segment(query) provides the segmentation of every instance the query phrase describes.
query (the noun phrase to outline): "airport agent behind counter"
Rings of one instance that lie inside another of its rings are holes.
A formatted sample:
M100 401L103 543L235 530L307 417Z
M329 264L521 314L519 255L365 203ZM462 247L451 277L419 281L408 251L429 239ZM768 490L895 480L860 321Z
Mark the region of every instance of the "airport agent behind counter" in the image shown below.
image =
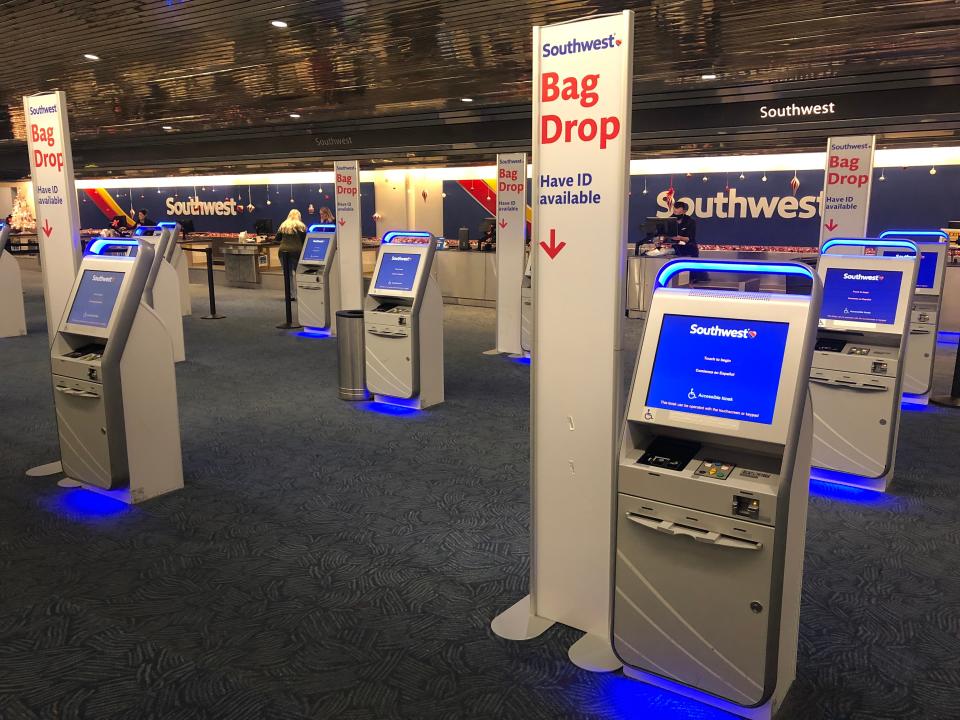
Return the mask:
M696 236L696 219L687 213L688 207L684 201L676 201L673 207L673 214L677 217L678 228L677 235L672 239L677 257L699 257L699 251Z

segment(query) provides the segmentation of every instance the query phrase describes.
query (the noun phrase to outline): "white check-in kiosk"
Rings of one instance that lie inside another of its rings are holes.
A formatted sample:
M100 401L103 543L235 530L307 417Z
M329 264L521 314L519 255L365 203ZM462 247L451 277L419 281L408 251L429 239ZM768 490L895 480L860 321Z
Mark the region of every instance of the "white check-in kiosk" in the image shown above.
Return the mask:
M393 231L384 234L364 308L367 386L377 401L398 404L419 409L444 402L443 324L443 305L438 282L431 272L437 241L431 233L419 231Z
M171 339L175 362L185 362L185 343L180 298L180 286L176 271L168 261L170 247L173 242L173 231L170 227L152 226L139 226L133 236L145 243L150 243L154 249L154 255L144 293L144 300L160 317Z
M158 223L158 227L170 229L171 237L165 256L166 260L176 272L178 280L180 308L182 316L188 316L192 314L192 300L190 292L189 269L189 263L186 254L180 246L181 228L180 223L167 221Z
M336 311L340 309L340 284L339 255L337 248L336 226L332 224L314 224L309 227L295 272L295 279L297 290L297 308L299 323L308 329L329 330L331 335L336 335L335 323Z
M770 718L778 708L795 677L812 427L807 381L820 303L820 284L811 268L798 264L674 260L662 268L648 313L624 422L617 483L612 643L629 676L751 718ZM680 271L788 275L810 288L809 294L795 295L668 287Z
M534 319L532 273L533 253L529 252L521 286L521 348L524 354L529 356L532 350L533 340L533 317Z
M139 502L183 487L180 435L172 344L161 318L143 299L155 253L153 246L134 239L98 238L88 245L51 349L52 376L63 473L95 491L106 492L128 503Z
M947 232L941 231L923 231L891 230L881 234L881 239L903 239L914 242L920 251L920 258L915 293L912 304L908 344L903 382L903 400L908 403L927 405L932 387L934 362L940 323L948 244ZM896 250L885 250L883 254L895 254Z
M26 335L26 323L21 274L19 263L6 249L11 229L5 222L0 222L0 337L13 337Z
M901 395L907 348L910 312L918 266L916 245L906 240L858 239L832 239L823 245L817 269L824 288L820 323L810 380L814 411L813 478L885 491L893 475L901 410Z

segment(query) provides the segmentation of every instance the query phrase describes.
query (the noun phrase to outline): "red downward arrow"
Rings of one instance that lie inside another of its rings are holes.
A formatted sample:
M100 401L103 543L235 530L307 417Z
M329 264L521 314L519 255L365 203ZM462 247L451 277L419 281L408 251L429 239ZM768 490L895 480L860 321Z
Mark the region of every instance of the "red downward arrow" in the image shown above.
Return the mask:
M502 229L506 227L508 223L505 220L501 219L498 224L499 224L500 228Z
M540 245L546 252L551 259L554 259L565 246L565 242L556 243L556 233L555 229L550 229L550 241L549 245L541 240Z
M346 219L342 218L338 220L338 223L342 226L344 225L346 221L344 220Z
M43 228L42 229L46 236L49 238L53 230L49 223L47 219L45 219Z
M836 229L839 225L835 223L833 219L831 218L828 223L827 222L824 226L828 231L832 231Z

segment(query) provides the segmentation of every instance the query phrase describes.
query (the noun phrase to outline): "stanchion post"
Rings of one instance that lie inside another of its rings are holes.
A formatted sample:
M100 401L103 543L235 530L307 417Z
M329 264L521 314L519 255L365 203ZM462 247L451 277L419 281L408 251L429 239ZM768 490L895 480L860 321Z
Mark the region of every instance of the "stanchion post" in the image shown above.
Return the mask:
M937 405L947 407L960 407L960 344L958 344L951 390L951 395L934 396L930 398L930 402Z
M202 249L205 256L208 286L209 314L201 317L203 319L221 319L226 316L217 313L216 304L213 265L213 251L212 246Z
M292 300L290 278L290 253L286 251L280 251L280 255L284 287L285 317L285 322L275 327L282 329L297 329L302 327L302 325L293 323L292 310Z

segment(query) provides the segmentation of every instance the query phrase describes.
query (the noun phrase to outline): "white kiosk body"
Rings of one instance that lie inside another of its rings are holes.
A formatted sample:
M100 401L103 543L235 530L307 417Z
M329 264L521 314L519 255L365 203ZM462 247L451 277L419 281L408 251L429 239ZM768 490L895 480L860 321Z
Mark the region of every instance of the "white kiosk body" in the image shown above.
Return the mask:
M309 227L295 272L298 320L300 324L309 329L329 329L331 336L336 334L335 321L336 311L341 309L339 258L335 225L322 225L316 224Z
M921 258L917 276L916 288L912 304L907 352L903 383L903 400L915 404L927 405L932 386L934 362L939 329L948 244L947 233L940 231L895 231L882 232L881 239L904 239L914 242L919 249ZM884 254L896 254L896 250L885 250Z
M137 240L93 239L83 259L51 349L52 376L63 472L94 491L106 492L128 503L139 502L183 487L183 479L176 384L172 344L160 316L142 300L155 254L153 247ZM116 255L117 250L131 255Z
M180 298L180 286L176 271L167 260L173 240L173 230L169 227L151 226L140 226L135 232L135 237L153 246L155 251L144 293L144 299L148 306L157 312L169 334L172 343L175 363L185 361L185 343Z
M533 320L534 316L532 274L533 252L529 252L527 261L522 281L521 292L521 348L524 354L529 356L531 352L533 343Z
M832 239L823 246L817 269L824 288L816 349L810 379L814 411L813 478L876 490L886 490L893 475L901 410L901 395L908 341L909 315L918 265L915 245L906 241L888 241L876 239ZM876 255L864 255L865 248L875 248Z
M431 272L437 242L431 233L418 231L393 231L384 235L364 307L367 386L377 401L402 405L419 409L444 402L443 319L442 296L436 279Z
M650 305L627 408L619 460L611 643L627 675L749 718L772 718L795 678L812 428L807 382L820 302L820 285L811 269L801 264L674 261L663 268ZM811 283L809 296L667 287L678 271L699 270L790 275Z
M20 266L16 259L6 249L11 229L5 222L0 222L0 337L12 337L26 335L26 325L24 301Z
M165 257L167 261L175 271L178 279L180 309L181 315L188 316L192 314L192 300L190 292L189 269L188 257L179 244L181 232L181 227L178 222L158 222L158 227L171 229L171 239Z

